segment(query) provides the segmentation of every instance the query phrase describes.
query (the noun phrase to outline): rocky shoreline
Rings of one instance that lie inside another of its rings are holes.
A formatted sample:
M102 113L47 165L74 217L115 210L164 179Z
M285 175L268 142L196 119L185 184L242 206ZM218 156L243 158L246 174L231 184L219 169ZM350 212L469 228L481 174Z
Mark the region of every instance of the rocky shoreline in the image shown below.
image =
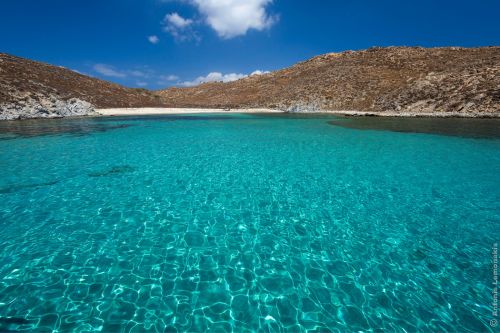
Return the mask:
M500 118L500 108L494 112L476 111L463 111L464 108L461 108L462 111L432 111L426 110L424 111L416 107L416 111L411 108L395 111L372 111L350 110L333 110L323 109L316 104L297 104L287 108L286 108L284 112L289 113L298 113L302 114L317 113L323 113L336 114L344 116L361 117L398 117L419 118L417 117L426 118Z
M117 84L86 76L64 68L0 53L0 120L93 116L100 115L95 109L129 110L117 112L122 115L167 114L193 113L220 112L250 112L258 109L267 112L312 113L328 113L346 116L383 117L500 118L500 47L455 48L388 47L321 55L278 71L248 77L228 83L218 82L205 83L192 87L179 88L175 87L156 91L123 87Z
M391 117L414 118L500 118L500 112L495 113L475 112L471 113L457 112L427 112L423 113L413 112L376 112L354 111L320 111L314 113L321 113L336 114L344 116L357 117Z
M260 108L238 108L234 109L200 108L113 108L111 109L96 109L96 113L101 116L124 116L131 115L135 116L142 115L157 115L180 114L226 113L273 113L296 114L312 114L333 114L341 116L356 117L386 117L419 118L500 118L500 112L496 113L472 112L428 112L424 113L412 112L378 112L360 111L338 110L323 110L319 109L311 110L297 109L289 110L284 110Z
M8 103L0 105L0 120L19 120L26 119L49 118L56 118L82 116L92 116L97 114L93 105L85 101L76 98L72 98L66 101L53 97L51 98L43 98L35 99L31 98L21 103Z
M175 108L126 108L96 109L88 103L80 100L74 99L66 102L60 101L55 103L56 107L47 108L40 104L35 104L24 107L20 107L15 105L0 105L0 121L6 121L30 119L45 119L80 117L85 117L140 116L192 114L223 113L274 113L310 115L325 114L331 114L348 117L376 117L423 118L476 118L480 119L495 118L500 118L500 112L496 113L490 113L478 112L474 113L452 112L428 112L424 113L412 112L379 112L338 110L295 111L268 109L254 109L250 108L240 109L233 109Z

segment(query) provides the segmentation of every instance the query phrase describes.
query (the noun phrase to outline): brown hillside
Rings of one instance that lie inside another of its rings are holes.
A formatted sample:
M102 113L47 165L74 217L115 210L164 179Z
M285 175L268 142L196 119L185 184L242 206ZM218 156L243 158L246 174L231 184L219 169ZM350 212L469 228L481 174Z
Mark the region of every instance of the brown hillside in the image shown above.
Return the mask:
M89 77L64 68L20 58L6 54L0 52L0 105L12 103L19 104L29 104L31 100L48 99L65 101L76 98L90 103L98 108L113 107L128 107L157 106L161 104L160 99L153 93L143 89L133 89L124 87L120 85Z
M391 47L389 48L374 48L356 52L350 51L321 55L288 68L265 75L251 77L228 83L208 83L188 88L171 88L158 92L168 106L185 107L254 107L287 108L295 107L307 109L408 112L416 113L429 112L500 113L500 47L468 48L449 48Z
M389 111L410 114L441 112L468 114L475 116L500 114L500 47L468 48L447 48L392 47L388 48L374 48L362 51L325 54L272 73L253 76L230 83L208 83L188 88L172 88L155 92L127 87L79 74L71 70L0 53L0 119L52 117L93 114L93 108L122 107L187 107L274 108L294 110L347 110L377 112Z

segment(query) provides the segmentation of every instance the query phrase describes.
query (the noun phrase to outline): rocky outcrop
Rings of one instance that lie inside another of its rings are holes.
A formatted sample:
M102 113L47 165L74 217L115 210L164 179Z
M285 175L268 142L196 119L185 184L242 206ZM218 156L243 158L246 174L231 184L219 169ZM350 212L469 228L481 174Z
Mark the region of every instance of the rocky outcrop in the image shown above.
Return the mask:
M93 107L98 108L186 107L191 108L263 108L299 112L342 111L354 115L454 116L477 117L500 116L500 47L466 48L455 48L388 47L321 55L281 70L261 75L255 75L230 83L214 82L187 88L171 88L155 92L142 89L133 89L83 75L67 69L0 53L0 119L15 119L93 114Z
M46 118L51 117L77 116L93 114L94 108L129 107L153 107L162 105L160 97L152 92L142 89L127 88L119 85L83 75L68 69L0 53L0 119Z
M392 110L403 113L407 112L418 113L429 113L439 111L466 114L477 114L500 113L500 64L488 67L465 68L457 72L447 73L431 72L392 92L375 100L375 108L382 110Z
M157 92L163 97L165 104L178 107L219 107L244 108L258 107L288 110L292 112L329 111L340 110L345 111L368 112L375 115L382 113L409 115L419 115L488 116L500 114L500 47L468 48L455 48L388 47L390 48L372 48L367 50L325 54L297 64L289 68L263 75L253 76L229 83L208 83L188 88L172 88Z
M11 103L7 103L0 105L0 120L13 120L35 118L56 118L72 116L80 116L97 115L92 104L89 103L76 98L72 98L68 100L61 100L54 96L47 97L43 96L33 95L22 100Z

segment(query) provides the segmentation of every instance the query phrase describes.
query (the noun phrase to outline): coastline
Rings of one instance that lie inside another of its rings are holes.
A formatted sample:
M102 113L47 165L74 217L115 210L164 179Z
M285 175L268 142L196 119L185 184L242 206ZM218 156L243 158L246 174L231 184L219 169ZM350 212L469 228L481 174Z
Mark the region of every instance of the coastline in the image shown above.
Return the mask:
M480 113L476 112L472 113L460 112L401 112L385 111L381 112L365 111L336 111L331 110L327 111L320 111L323 113L336 114L344 116L361 117L393 117L416 118L500 118L500 110L495 113Z
M98 115L105 116L124 116L131 115L135 116L140 115L157 115L180 114L191 114L214 113L284 113L284 111L271 109L259 108L252 109L250 108L234 109L226 110L228 109L205 108L110 108L108 109L95 109L95 111Z
M299 114L304 115L325 114L336 115L344 117L382 117L387 118L391 117L404 118L457 118L480 119L500 119L500 110L494 113L476 112L408 112L395 112L391 111L381 112L366 111L336 110L298 111L290 112L285 110L281 110L264 108L236 108L232 109L214 108L164 108L147 107L143 108L106 108L92 109L92 112L75 113L66 115L56 114L43 114L43 116L38 116L31 114L16 117L2 118L0 109L0 121L16 121L32 119L51 119L93 117L132 116L175 115L190 114L207 114L211 113L228 114L259 114Z
M335 114L341 116L364 117L400 117L415 118L419 117L428 118L500 118L500 110L496 113L474 113L452 112L428 112L424 113L414 112L383 112L361 111L337 110L323 110L304 112L289 112L281 110L262 108L239 108L235 109L201 108L110 108L106 109L95 109L96 113L100 116L119 116L156 115L181 114L225 113L263 113L318 114Z

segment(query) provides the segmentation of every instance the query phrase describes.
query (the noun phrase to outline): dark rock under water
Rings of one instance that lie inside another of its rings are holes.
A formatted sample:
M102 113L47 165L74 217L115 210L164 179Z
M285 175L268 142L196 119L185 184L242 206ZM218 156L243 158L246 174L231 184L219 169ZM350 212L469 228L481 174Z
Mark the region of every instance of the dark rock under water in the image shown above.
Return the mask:
M364 130L382 130L398 132L415 133L421 133L463 137L474 138L500 138L500 119L452 118L417 118L395 117L340 117L337 119L329 121L329 124L346 128Z
M122 165L118 166L115 166L108 169L103 170L94 172L88 174L90 178L91 177L100 177L114 175L118 174L127 173L135 171L135 168L132 167L128 165Z

